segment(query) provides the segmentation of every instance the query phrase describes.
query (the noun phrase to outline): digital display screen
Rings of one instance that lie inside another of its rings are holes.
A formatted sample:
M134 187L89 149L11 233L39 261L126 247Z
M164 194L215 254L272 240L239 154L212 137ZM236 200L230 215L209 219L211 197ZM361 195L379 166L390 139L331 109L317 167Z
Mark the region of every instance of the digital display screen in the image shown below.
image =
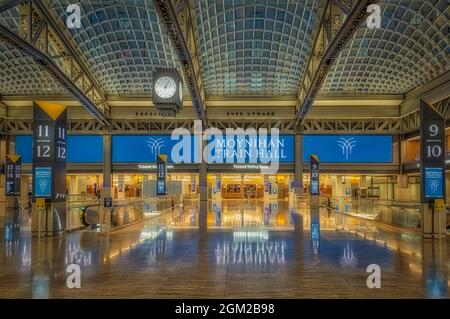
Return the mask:
M34 170L35 170L34 179L34 196L37 197L51 197L52 177L52 171L51 167L35 167Z

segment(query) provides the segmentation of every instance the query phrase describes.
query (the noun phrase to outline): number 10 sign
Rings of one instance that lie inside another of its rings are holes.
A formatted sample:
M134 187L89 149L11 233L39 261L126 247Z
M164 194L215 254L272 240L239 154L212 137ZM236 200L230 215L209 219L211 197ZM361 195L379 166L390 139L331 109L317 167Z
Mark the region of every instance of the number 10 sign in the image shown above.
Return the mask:
M445 121L441 115L424 101L421 100L420 110L421 120L421 126L420 131L421 137L421 155L422 199L422 203L426 203L437 198L443 198L445 194Z

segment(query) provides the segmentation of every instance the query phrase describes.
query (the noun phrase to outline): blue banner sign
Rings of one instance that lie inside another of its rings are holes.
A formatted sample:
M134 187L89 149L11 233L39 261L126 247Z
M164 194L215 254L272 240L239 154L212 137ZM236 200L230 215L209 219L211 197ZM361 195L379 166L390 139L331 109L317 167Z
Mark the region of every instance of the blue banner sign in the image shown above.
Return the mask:
M204 159L209 163L251 163L252 161L256 163L269 163L274 157L281 163L294 163L294 141L292 135L281 135L277 138L272 139L269 135L264 138L260 137L247 136L240 138L236 136L209 136L206 142L206 147L205 152L208 156ZM113 156L112 154L113 163L156 163L156 155L162 153L168 155L168 163L196 163L195 153L197 153L195 140L194 136L174 136L173 141L171 135L118 135L113 137L112 142Z
M100 135L72 135L67 137L67 162L72 163L103 163L103 137ZM22 163L32 163L33 141L32 136L27 135L23 136L16 136L15 149L15 153L22 156Z
M308 162L310 154L317 154L322 163L392 163L392 136L380 135L305 135L303 138L303 161Z
M303 161L308 163L310 154L317 154L322 163L392 163L392 136L380 135L304 135L303 140ZM224 137L211 136L206 142L207 162L212 163L232 163L236 164L256 162L262 164L266 163L274 158L278 158L278 163L294 163L294 135L281 135L277 138L266 137L238 139L236 136ZM114 163L156 163L156 153L168 154L168 163L174 163L172 152L176 155L177 164L183 158L183 163L196 163L194 141L197 139L193 136L175 136L173 141L170 135L115 135L112 139L112 158ZM67 137L67 162L72 163L103 163L103 140L101 135L72 135ZM16 154L22 155L22 163L32 163L32 136L16 136ZM188 142L189 147L181 147L180 141Z
M441 167L425 167L424 170L424 176L425 198L444 198L444 186L445 180L443 170Z
M50 167L35 167L34 182L34 196L37 197L43 197L50 198L52 195L51 191L52 179L52 168Z
M233 136L213 135L208 137L207 144L205 151L207 155L206 161L211 164L242 163L269 163L273 162L286 163L294 163L294 140L292 135L267 136L258 136L254 135L250 136Z

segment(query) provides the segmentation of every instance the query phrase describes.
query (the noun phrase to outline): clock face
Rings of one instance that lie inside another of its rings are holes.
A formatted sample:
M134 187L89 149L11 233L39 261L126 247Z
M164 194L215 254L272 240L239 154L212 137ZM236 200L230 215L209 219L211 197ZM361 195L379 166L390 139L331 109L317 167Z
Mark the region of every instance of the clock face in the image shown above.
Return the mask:
M155 89L155 93L161 98L168 99L174 96L176 92L177 88L177 86L174 79L172 78L167 76L163 76L157 80L154 87Z
M183 86L181 80L179 83L179 97L181 103L183 100Z

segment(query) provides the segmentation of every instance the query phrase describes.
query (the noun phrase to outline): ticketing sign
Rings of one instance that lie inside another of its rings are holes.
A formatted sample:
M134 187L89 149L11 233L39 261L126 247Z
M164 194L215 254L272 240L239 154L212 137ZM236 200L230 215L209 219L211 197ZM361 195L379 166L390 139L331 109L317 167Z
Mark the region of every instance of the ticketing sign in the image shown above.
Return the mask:
M420 109L421 123L420 132L421 136L420 140L421 158L420 162L421 174L421 197L422 203L428 203L435 199L445 198L445 120L437 111L421 99Z

